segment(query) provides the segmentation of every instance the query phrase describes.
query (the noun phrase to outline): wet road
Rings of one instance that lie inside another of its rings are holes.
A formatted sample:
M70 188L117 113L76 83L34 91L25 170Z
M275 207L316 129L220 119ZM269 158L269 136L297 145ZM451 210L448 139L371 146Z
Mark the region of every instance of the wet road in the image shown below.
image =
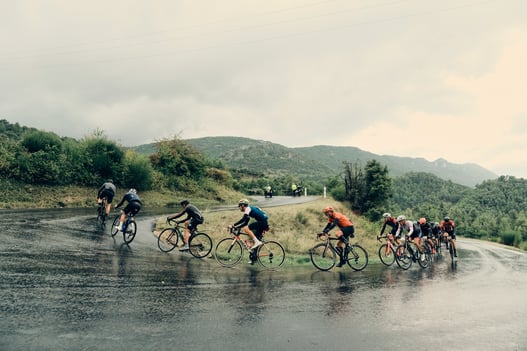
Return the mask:
M0 350L287 350L527 350L527 305L525 298L527 287L527 255L483 242L459 239L460 257L456 267L452 267L447 259L435 263L431 269L423 270L416 266L407 271L370 264L364 272L354 272L349 269L319 272L310 267L300 269L287 267L280 271L270 272L242 264L238 269L221 268L213 259L198 260L177 252L166 254L159 251L149 228L153 214L144 213L138 217L138 235L130 247L123 245L121 236L113 237L96 229L92 210L0 211L0 222L3 229L0 242Z

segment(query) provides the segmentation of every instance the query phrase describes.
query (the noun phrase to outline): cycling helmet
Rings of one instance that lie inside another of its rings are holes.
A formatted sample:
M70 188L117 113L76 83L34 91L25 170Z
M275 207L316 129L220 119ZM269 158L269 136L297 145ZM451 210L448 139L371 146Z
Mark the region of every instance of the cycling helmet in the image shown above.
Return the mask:
M136 194L137 192L135 188L131 188L128 192L129 193Z
M385 213L381 216L384 218L392 217L391 216L391 214L389 213Z
M450 221L450 217L449 216L445 216L444 219L445 222L449 222Z
M399 215L397 218L397 222L400 222L407 219L406 218L404 215Z
M107 182L109 183L113 183L113 179L108 179Z
M184 199L180 202L181 206L187 206L189 203L190 202L186 199Z
M328 206L323 209L323 213L326 214L330 212L333 212L334 210L335 209L331 206Z
M418 224L426 224L426 218L422 217L423 218L420 218L418 222L420 223Z
M248 206L249 204L249 200L245 199L241 199L240 201L239 199L238 206Z

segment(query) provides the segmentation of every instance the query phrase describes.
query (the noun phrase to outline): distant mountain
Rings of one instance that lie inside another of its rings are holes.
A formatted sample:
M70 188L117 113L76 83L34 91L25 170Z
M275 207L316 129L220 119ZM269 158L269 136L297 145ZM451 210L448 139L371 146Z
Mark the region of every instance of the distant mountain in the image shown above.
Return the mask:
M456 164L440 159L431 162L421 158L401 157L375 154L353 147L320 145L309 147L303 147L291 148L266 141L240 137L205 137L185 140L209 158L222 160L228 167L237 168L246 168L264 173L271 176L288 175L300 176L304 179L324 178L340 173L343 169L343 162L359 163L365 165L367 161L374 159L387 166L392 176L399 176L411 172L425 172L433 174L442 179L451 181L458 184L473 187L485 180L496 179L498 176L492 172L475 164ZM153 144L139 146L134 148L137 152L148 153L156 152Z

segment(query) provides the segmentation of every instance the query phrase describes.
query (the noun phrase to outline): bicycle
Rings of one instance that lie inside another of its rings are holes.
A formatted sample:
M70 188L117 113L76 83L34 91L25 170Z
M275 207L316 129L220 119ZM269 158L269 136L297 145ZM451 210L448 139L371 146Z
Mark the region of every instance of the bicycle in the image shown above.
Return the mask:
M121 231L123 234L123 239L126 244L130 244L134 240L137 230L137 228L134 217L135 216L130 213L126 215L126 219L123 223ZM119 226L121 214L118 214L115 218L112 224L111 231L111 236L114 237L119 231L117 228L118 224Z
M263 236L259 239L262 243L258 248L252 249L248 240L242 240L241 235L249 235L241 232L241 228L230 227L229 231L232 236L223 239L218 242L215 249L215 260L221 265L227 267L232 267L238 264L242 260L245 251L249 252L249 256L251 260L251 264L257 262L264 267L268 269L276 269L282 266L285 261L285 250L280 242L273 240L266 240ZM268 231L264 231L264 234Z
M328 271L335 266L337 257L341 258L343 260L355 271L361 271L368 265L368 255L366 250L358 244L351 244L347 242L342 252L338 252L332 241L340 240L339 238L330 236L329 233L319 233L315 239L325 241L322 243L317 244L309 250L309 253L312 264L318 269L322 271Z
M398 246L391 241L390 241L387 236L377 236L377 239L380 243L382 238L386 239L386 243L381 244L378 251L378 255L380 260L384 265L389 266L393 265L395 261L396 257L395 258L396 254L395 248Z
M104 227L106 223L105 224L106 218L106 217L107 198L103 197L98 205L97 210L97 224L102 227Z
M421 253L414 242L406 235L405 238L404 243L397 246L396 251L396 261L399 267L404 270L408 270L411 266L413 262L418 262L421 267L424 268L428 267L431 261L430 256L431 252L429 254L423 246L423 253ZM420 258L423 256L424 254L424 258Z
M454 262L457 256L456 255L456 251L452 243L452 239L450 235L447 235L449 236L445 239L447 240L446 242L448 246L448 251L452 262Z
M164 252L170 252L176 247L177 247L180 240L184 243L184 229L180 222L173 220L167 220L167 224L174 222L175 224L173 227L167 228L160 232L157 243L160 250ZM203 232L197 232L194 228L190 234L188 245L189 245L189 251L191 255L197 258L203 258L209 255L212 250L213 245L211 237L207 234Z

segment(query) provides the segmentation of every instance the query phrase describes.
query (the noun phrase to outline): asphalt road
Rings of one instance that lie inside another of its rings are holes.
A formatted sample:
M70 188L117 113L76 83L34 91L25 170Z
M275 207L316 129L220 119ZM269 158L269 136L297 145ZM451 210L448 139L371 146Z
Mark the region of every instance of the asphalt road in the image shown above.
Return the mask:
M430 269L424 270L416 266L407 271L380 265L369 265L364 272L354 272L347 268L320 273L309 265L303 268L284 267L281 271L271 272L244 264L236 269L221 268L213 259L198 260L178 251L166 254L159 251L149 230L152 217L146 212L138 218L139 235L130 246L123 245L121 237L114 238L96 228L92 210L8 210L0 212L0 220L3 230L0 242L0 350L328 350L527 350L527 305L525 298L527 287L527 255L498 245L460 238L458 263L453 266L448 258L437 261Z

